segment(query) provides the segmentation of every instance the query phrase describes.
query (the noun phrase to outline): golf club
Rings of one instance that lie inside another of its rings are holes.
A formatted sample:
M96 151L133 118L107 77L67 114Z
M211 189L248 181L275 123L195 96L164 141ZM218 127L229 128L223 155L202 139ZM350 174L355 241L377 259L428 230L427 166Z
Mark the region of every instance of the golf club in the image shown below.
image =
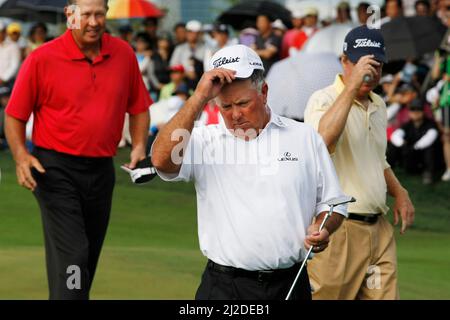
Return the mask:
M323 220L319 228L319 233L323 228L326 222L333 212L333 210L335 206L356 201L356 199L350 196L344 196L340 197L334 198L325 203L331 208L327 214ZM301 273L313 249L313 246L310 246L306 256L303 261L301 266L288 293L286 297L286 300L290 300L291 295Z
M373 79L373 78L370 74L366 74L363 78L363 82L368 83L372 81Z

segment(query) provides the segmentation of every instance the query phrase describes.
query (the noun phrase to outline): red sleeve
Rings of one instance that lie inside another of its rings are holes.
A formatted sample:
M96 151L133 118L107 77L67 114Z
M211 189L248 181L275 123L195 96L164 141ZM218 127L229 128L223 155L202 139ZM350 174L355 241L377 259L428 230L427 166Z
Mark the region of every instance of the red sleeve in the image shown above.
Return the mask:
M38 74L37 69L38 69L36 56L32 54L24 61L21 67L16 80L14 86L10 99L5 111L7 115L23 121L28 121L31 114L37 105L38 95Z
M288 36L293 37L288 33L287 33L283 36L281 50L281 56L280 54L281 59L283 59L289 56L289 49Z
M132 115L137 114L144 112L148 112L148 109L153 102L145 85L143 81L141 73L139 69L138 63L134 53L130 57L131 61L130 82L131 87L130 90L130 94L128 100L127 112Z

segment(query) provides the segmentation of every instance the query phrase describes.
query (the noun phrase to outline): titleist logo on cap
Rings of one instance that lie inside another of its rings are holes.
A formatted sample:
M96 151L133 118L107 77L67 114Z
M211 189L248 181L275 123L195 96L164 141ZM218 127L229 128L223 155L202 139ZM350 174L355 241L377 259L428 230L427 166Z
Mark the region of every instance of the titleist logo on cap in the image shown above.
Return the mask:
M381 47L381 43L380 42L376 42L366 38L362 39L356 39L355 41L355 45L353 45L353 48L364 47L374 47L379 48Z
M221 57L213 61L213 64L214 68L217 68L221 66L226 64L239 62L240 58L240 57Z

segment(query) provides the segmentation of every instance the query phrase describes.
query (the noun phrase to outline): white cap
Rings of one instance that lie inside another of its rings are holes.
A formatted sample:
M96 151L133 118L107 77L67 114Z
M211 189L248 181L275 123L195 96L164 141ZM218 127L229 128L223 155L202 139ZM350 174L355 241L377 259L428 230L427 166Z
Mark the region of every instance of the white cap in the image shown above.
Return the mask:
M202 31L202 26L201 22L200 22L196 20L191 20L187 22L186 26L186 30L189 31L194 32L198 32Z
M209 65L210 70L217 68L224 68L236 71L235 78L249 78L252 74L255 69L264 70L263 64L260 58L255 51L248 47L244 45L239 44L237 45L228 46L216 52L210 60Z
M296 19L303 18L303 13L301 9L297 8L293 10L292 11L292 18L298 18Z
M384 76L380 79L380 84L388 83L392 83L394 79L394 76L392 74L388 74Z
M305 9L304 14L305 17L310 15L313 16L318 16L319 12L318 12L317 8L313 7L309 7Z
M286 30L286 27L280 19L276 19L272 24L272 27L276 29L285 30Z
M1 20L0 23L0 31L2 31L6 30L6 24L4 24Z

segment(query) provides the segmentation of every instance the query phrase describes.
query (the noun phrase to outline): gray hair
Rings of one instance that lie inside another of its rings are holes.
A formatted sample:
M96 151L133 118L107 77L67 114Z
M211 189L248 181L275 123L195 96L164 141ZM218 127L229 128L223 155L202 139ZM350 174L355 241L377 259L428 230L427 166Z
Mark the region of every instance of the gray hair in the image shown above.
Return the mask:
M250 77L250 79L252 83L259 93L260 92L262 91L262 87L265 81L264 71L259 69L255 69Z
M72 5L75 5L77 2L77 0L67 0L67 4L68 6ZM108 1L110 0L104 0L105 6L107 9L108 7Z

